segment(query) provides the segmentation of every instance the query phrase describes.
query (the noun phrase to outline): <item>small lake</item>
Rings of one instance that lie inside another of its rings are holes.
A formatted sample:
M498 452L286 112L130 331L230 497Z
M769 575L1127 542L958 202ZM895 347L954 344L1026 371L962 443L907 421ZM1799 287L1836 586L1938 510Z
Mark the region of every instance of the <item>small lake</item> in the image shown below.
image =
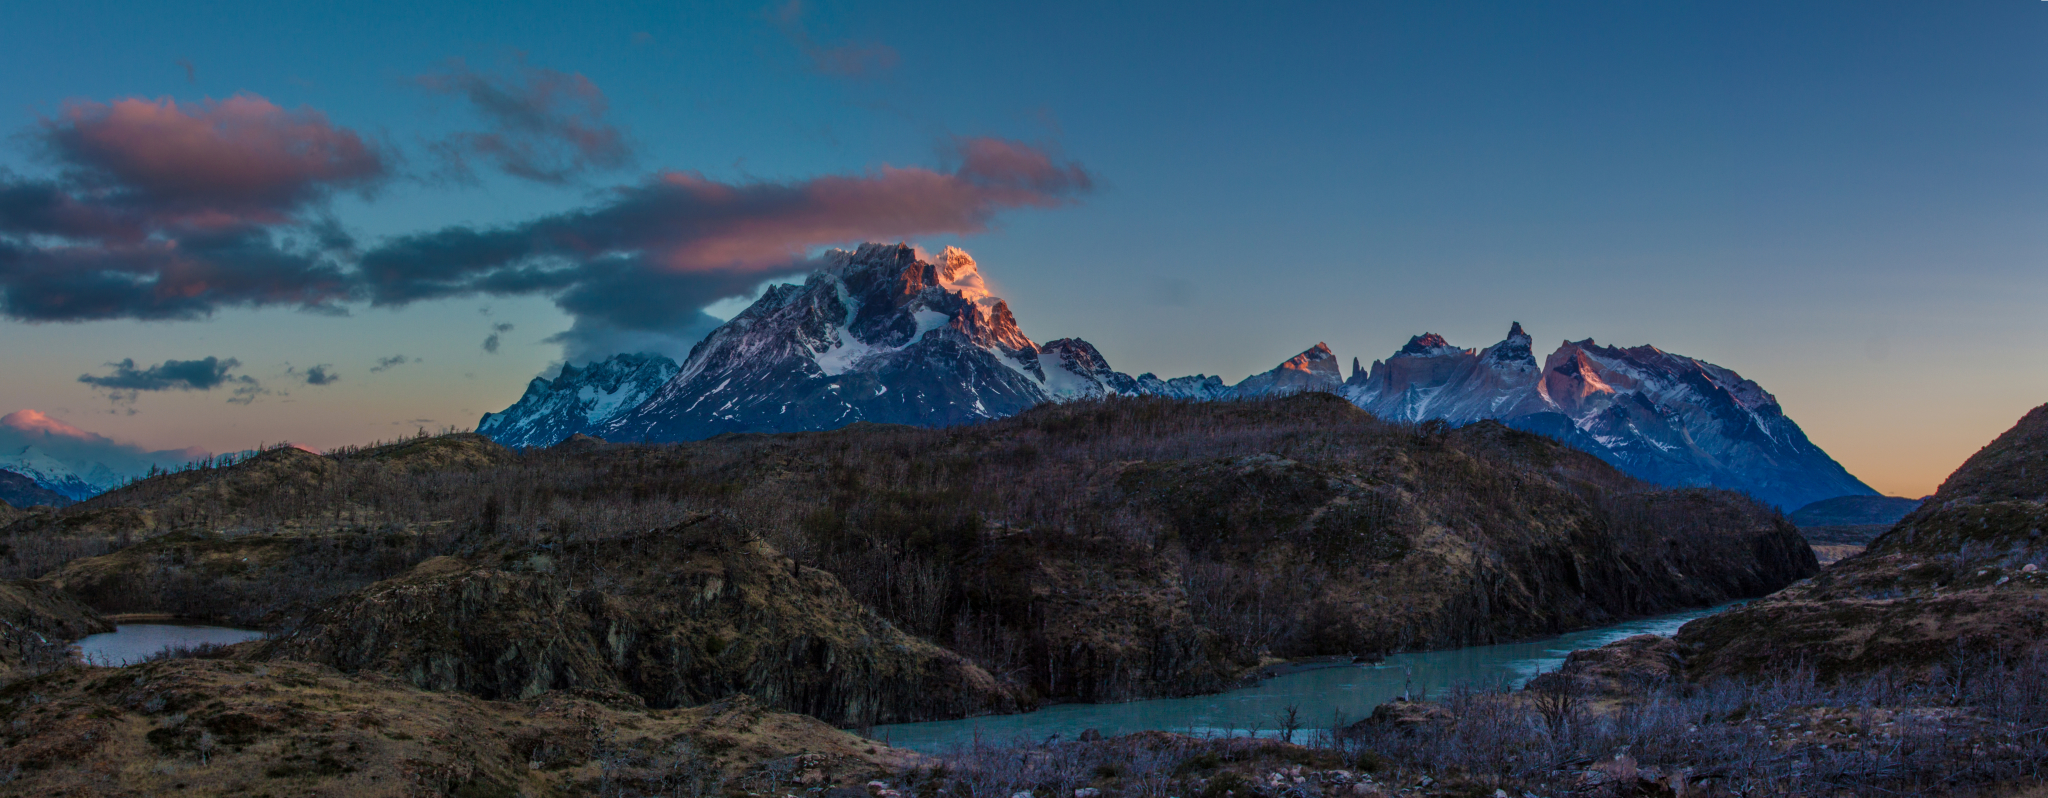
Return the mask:
M93 665L118 666L140 663L157 653L173 647L207 644L231 644L262 638L263 632L225 627L160 624L123 624L116 626L116 631L88 636L77 641L82 660Z
M1298 705L1304 729L1328 728L1336 718L1353 721L1369 716L1373 708L1408 691L1436 694L1457 684L1486 685L1502 683L1518 688L1537 675L1561 667L1570 651L1594 648L1638 634L1671 635L1686 622L1721 611L1734 604L1653 617L1534 641L1432 652L1393 655L1377 665L1346 665L1308 670L1268 679L1257 685L1223 693L1185 698L1155 699L1113 704L1060 704L1028 713L945 721L875 726L871 736L895 746L934 754L979 737L986 741L1042 740L1056 733L1070 740L1089 728L1112 735L1148 730L1222 734L1270 731L1287 705Z

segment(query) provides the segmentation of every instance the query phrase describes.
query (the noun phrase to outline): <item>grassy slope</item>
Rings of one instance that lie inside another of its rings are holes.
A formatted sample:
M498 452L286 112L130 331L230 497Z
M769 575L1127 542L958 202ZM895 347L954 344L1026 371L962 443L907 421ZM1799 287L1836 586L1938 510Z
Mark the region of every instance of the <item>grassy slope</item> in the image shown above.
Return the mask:
M527 701L497 702L416 689L381 677L353 678L313 665L175 659L116 669L72 668L0 688L0 772L10 773L9 794L205 796L228 795L383 796L426 794L474 796L659 793L690 783L709 784L723 778L742 791L769 787L771 762L784 790L861 781L899 764L904 755L799 715L775 712L743 698L682 710L648 711L617 694L553 693ZM791 777L811 783L789 786Z
M2037 408L1963 464L1929 501L1874 541L1865 553L1833 565L1821 574L1741 610L1686 625L1678 639L1695 651L1690 668L1702 675L1748 673L1795 661L1810 662L1827 675L1868 672L1893 666L1917 670L1953 661L1958 655L1987 654L2009 657L2048 649L2048 571L2048 538L2048 406Z

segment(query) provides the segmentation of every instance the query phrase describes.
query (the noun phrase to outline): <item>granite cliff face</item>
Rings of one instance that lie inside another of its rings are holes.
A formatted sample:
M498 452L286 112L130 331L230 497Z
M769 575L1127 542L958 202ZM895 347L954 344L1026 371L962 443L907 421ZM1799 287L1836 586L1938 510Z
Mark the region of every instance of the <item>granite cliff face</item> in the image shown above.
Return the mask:
M1969 656L2024 657L2048 653L2048 488L2048 405L2032 410L2012 428L1967 460L1927 501L1870 544L1865 552L1830 566L1819 575L1746 607L1687 624L1676 638L1692 652L1688 668L1701 676L1754 673L1788 662L1809 662L1827 677L1865 673L1888 667L1918 672Z

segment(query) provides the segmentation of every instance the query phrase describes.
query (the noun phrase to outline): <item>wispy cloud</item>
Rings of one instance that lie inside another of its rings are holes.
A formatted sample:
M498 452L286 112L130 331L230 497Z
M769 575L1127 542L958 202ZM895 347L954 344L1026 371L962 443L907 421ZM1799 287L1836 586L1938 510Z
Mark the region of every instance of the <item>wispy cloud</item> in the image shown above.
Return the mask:
M790 0L773 10L772 18L776 25L806 58L815 71L832 76L857 79L876 78L895 69L900 60L898 52L888 45L878 42L845 40L821 43L810 31L807 18L811 9L801 0Z
M487 128L480 130L459 132L432 145L451 174L463 180L474 180L473 158L489 162L508 175L545 183L565 183L586 172L615 170L630 164L633 154L622 132L604 119L609 107L604 93L584 75L531 66L521 57L492 73L478 72L459 59L450 61L442 70L416 77L413 82L432 93L462 98Z
M421 361L417 358L412 358L401 354L388 357L379 358L374 366L368 370L374 373L387 371L395 367L409 363L416 363Z
M483 342L482 347L485 352L494 354L499 351L501 340L501 335L514 329L514 325L509 323L500 323L492 325L492 331Z

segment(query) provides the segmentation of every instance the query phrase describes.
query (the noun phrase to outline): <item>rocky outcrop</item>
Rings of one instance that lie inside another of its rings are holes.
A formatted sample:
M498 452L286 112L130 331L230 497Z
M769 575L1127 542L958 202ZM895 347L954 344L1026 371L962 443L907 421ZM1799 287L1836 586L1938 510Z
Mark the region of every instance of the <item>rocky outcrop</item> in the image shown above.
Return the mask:
M1684 659L1679 646L1669 637L1645 634L1633 636L1598 648L1571 652L1559 670L1541 674L1530 681L1525 689L1531 693L1546 693L1610 699L1638 698L1659 687L1680 682L1684 676Z
M253 657L321 662L348 672L383 672L426 689L462 691L487 698L523 698L558 689L600 689L633 694L655 707L691 706L736 693L842 725L898 722L1016 710L1015 698L985 672L953 654L895 629L852 600L830 574L798 565L720 517L706 516L670 528L595 541L561 541L532 549L503 549L473 559L435 558L400 576L338 599L296 631L265 644ZM603 563L595 570L579 570L575 563Z
M1974 656L2017 657L2048 650L2048 508L2048 405L2029 412L2017 425L1965 462L1930 499L1877 539L1861 554L1834 564L1818 576L1748 606L1687 624L1676 638L1692 652L1688 671L1697 677L1753 673L1802 662L1831 677L1892 668L1916 671Z
M117 669L67 669L0 689L0 773L8 774L8 794L209 796L237 794L345 796L675 795L768 794L856 785L908 765L909 754L737 696L689 709L647 710L625 695L565 690L514 702L424 691L381 676L351 677L314 664L172 659Z
M22 580L0 581L0 683L28 673L62 664L68 659L67 649L71 641L92 634L114 631L113 625L80 602L45 584Z

